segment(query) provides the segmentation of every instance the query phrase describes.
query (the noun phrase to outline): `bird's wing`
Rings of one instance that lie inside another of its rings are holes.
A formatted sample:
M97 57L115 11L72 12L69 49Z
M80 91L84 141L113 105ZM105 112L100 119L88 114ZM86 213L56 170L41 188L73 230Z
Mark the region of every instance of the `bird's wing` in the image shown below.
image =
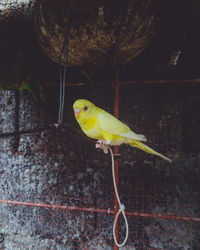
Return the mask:
M142 141L147 141L144 135L137 134L130 130L130 128L126 125L110 114L103 110L99 109L98 122L99 127L105 131L111 134L117 135L131 139Z

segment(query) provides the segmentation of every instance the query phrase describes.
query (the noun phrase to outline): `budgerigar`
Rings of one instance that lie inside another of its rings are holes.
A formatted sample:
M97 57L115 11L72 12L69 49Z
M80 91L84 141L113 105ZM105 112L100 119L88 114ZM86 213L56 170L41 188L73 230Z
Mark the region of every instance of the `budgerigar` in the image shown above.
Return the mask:
M110 114L102 109L99 108L89 101L84 99L79 99L74 102L73 106L75 117L79 124L83 132L89 137L98 140L95 147L104 149L105 145L120 145L124 143L128 144L134 147L136 147L146 152L151 154L156 155L169 162L173 162L169 158L157 152L148 146L141 142L146 142L147 140L145 136L134 132L126 125Z

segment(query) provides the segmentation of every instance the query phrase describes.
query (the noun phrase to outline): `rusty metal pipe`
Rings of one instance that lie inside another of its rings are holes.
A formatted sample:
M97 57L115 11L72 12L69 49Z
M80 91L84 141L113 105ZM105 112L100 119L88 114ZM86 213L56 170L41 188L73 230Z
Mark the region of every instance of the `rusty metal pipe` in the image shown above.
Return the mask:
M115 80L115 87L114 104L114 114L116 118L119 118L119 87L120 83L119 78L119 67L120 66L116 65ZM116 156L114 160L115 174L116 186L119 193L119 158L117 157ZM114 196L114 218L116 217L119 207L118 201L115 193ZM115 230L115 234L117 242L119 242L119 224L117 220ZM119 154L119 148L120 147L116 146L114 148L114 154ZM118 250L119 248L114 241L114 250Z
M110 209L104 209L92 208L82 207L63 205L52 204L38 203L30 202L26 202L11 200L6 200L0 199L0 204L5 204L26 206L44 208L57 209L73 211L81 211L97 213L114 214L115 211ZM200 218L196 217L177 216L173 215L152 214L148 213L134 212L126 212L125 211L126 215L131 216L149 218L160 219L171 220L175 220L193 222L199 222L200 224Z
M159 79L161 80L143 80L125 81L119 81L119 84L122 85L130 85L139 84L143 85L144 84L148 85L155 84L165 84L170 83L168 84L176 83L182 84L180 83L200 83L200 79L198 78L196 79L178 79L172 80L174 79L165 80ZM79 83L68 83L67 82L66 87L73 87L90 86L111 86L109 85L113 86L116 85L112 82L108 82L90 83L86 83L83 82ZM46 86L54 86L58 84L54 83L47 83L43 85Z

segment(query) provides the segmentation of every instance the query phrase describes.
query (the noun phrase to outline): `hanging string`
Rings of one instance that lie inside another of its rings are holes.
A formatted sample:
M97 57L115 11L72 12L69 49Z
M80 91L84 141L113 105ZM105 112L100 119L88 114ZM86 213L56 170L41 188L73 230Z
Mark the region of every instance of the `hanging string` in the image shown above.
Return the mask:
M59 61L59 75L60 87L59 102L59 111L58 120L58 124L62 123L62 115L60 115L64 112L61 110L62 108L61 109L63 101L62 95L63 97L63 84L62 75L62 71L61 60L63 52L65 46L65 42L64 42L60 52Z
M66 73L67 69L68 61L69 36L70 24L69 19L70 1L68 0L67 3L67 22L64 42L60 52L59 61L59 79L60 81L59 106L58 124L62 124L63 120L63 116L65 97L66 77ZM65 47L65 64L63 72L63 78L62 75L62 69L61 62L64 49Z
M110 146L108 146L109 151L110 151L112 162L112 173L114 188L117 199L119 205L119 209L114 220L113 229L113 235L115 243L118 247L123 247L126 243L128 238L129 232L128 222L126 216L125 211L125 207L121 202L120 200L118 191L115 178L115 172L114 161L114 157L113 152ZM126 227L126 235L124 240L121 244L117 241L115 233L115 230L119 216L122 213L125 223Z

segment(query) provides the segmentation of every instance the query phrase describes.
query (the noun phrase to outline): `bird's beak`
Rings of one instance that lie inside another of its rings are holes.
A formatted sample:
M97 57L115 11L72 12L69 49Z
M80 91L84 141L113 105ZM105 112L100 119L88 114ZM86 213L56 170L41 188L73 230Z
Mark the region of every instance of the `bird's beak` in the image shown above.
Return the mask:
M77 119L80 113L80 109L75 108L74 111L74 112L76 119Z

